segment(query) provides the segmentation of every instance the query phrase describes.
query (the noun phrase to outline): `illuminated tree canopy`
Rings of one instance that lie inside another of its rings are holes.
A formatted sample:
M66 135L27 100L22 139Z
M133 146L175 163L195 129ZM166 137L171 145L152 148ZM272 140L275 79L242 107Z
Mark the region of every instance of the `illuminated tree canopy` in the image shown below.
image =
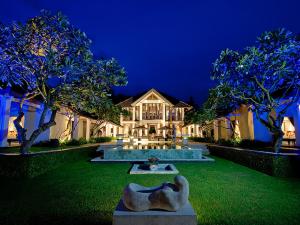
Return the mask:
M220 56L215 62L213 66L212 78L217 81L218 88L226 87L230 92L231 98L244 103L248 104L255 113L257 117L270 131L273 135L274 139L274 151L279 152L284 133L281 130L281 125L285 114L288 108L299 99L300 79L300 43L294 34L284 29L280 29L272 32L265 32L258 38L256 46L246 48L241 52L234 51L228 49L221 52Z
M41 11L40 15L30 19L25 23L13 23L8 25L0 24L0 81L3 86L18 86L23 89L24 95L21 102L18 116L14 123L18 132L18 138L21 144L21 152L26 153L39 135L44 131L55 125L55 118L57 110L62 106L70 106L76 111L86 111L89 113L94 113L95 109L87 106L86 102L93 101L92 104L103 103L110 104L109 95L111 88L118 85L125 85L127 82L126 74L123 68L119 65L115 59L103 60L98 60L94 58L90 49L91 41L86 34L71 24L67 18L61 13L53 14L47 11ZM43 109L38 128L34 131L30 137L26 137L26 129L19 123L24 115L23 108L24 101L30 99L38 97L43 102ZM51 117L49 121L45 121L46 115L49 110L51 110Z

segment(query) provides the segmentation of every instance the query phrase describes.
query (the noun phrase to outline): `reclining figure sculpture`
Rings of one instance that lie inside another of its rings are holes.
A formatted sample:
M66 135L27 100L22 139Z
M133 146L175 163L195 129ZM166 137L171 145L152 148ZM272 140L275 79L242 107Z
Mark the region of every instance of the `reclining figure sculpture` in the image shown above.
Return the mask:
M182 176L178 175L174 177L174 184L170 183L164 183L157 187L146 187L133 183L128 184L124 189L123 198L124 205L130 210L135 211L145 211L151 209L160 209L170 211L177 211L182 207L188 202L189 192L189 184L186 178Z

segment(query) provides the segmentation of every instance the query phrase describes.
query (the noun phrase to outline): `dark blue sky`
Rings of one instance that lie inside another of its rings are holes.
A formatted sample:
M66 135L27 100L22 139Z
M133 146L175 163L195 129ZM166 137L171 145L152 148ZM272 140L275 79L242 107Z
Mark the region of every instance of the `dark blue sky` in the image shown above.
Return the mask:
M108 57L113 56L127 69L129 82L127 87L119 88L118 92L131 95L150 88L156 88L183 100L187 100L192 95L198 103L203 102L207 96L208 90L214 84L210 80L210 72L212 63L218 56L221 50L227 48L240 49L255 42L255 38L263 31L284 27L296 33L300 33L300 0L286 0L282 1L272 0L203 0L193 1L185 0L181 1L171 0L146 0L95 1L85 0L80 1L70 0L1 0L0 9L0 21L7 23L12 20L23 21L30 17L37 15L41 9L48 9L54 12L60 10L69 17L71 22L84 31L93 41L93 48L96 55Z

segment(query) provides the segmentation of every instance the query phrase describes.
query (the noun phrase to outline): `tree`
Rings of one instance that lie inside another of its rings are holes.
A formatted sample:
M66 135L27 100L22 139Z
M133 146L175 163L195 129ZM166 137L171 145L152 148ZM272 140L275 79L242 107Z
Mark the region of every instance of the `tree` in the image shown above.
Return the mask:
M230 88L224 85L220 85L216 87L211 89L210 88L208 100L204 103L204 108L208 111L210 111L211 117L216 117L214 118L222 117L228 122L229 126L222 127L222 128L229 129L231 132L231 139L236 139L237 135L235 128L236 124L235 125L235 121L231 120L231 116L234 111L239 107L242 102L237 100L237 99L232 98L230 92Z
M234 121L231 121L230 117L230 113L234 111L239 105L237 101L233 101L230 96L230 92L227 86L220 86L210 89L208 98L199 110L190 111L187 115L184 122L189 123L193 123L198 124L205 129L210 122L219 117L224 117L229 123L230 127L223 127L232 131L232 138L236 137L235 132L234 126L235 127Z
M280 29L272 32L265 32L258 38L256 46L248 47L242 52L233 51L228 49L221 52L220 56L215 62L213 66L212 78L218 82L218 87L225 86L229 88L231 98L249 105L261 123L265 125L273 135L274 152L279 152L282 143L283 135L281 128L284 116L288 108L299 99L300 77L299 79L300 67L300 44L295 35L284 29Z
M110 88L114 85L122 85L126 83L126 75L124 69L119 67L115 60L95 60L90 49L91 41L87 38L86 34L73 26L63 14L59 13L53 15L47 11L41 11L40 15L28 20L25 24L17 23L13 23L7 26L0 24L0 81L9 86L17 86L22 87L24 94L21 101L18 115L14 122L18 133L18 138L21 145L20 152L25 154L40 134L55 124L55 118L57 110L62 106L73 106L76 111L80 110L81 99L85 99L86 93L91 93L89 89L91 86L83 85L87 79L94 88L93 93L104 98L108 97ZM21 120L24 115L23 108L24 101L34 98L39 98L43 105L41 116L38 124L38 128L28 138L26 129L20 124ZM46 114L51 111L50 121L46 121ZM71 100L69 96L78 97Z
M60 93L62 102L67 102L70 109L72 109L72 114L69 118L70 122L73 117L74 112L78 114L87 114L96 121L91 128L94 135L95 131L101 129L104 124L108 121L118 124L120 120L120 115L127 115L128 111L124 110L113 103L111 94L112 90L110 86L107 87L108 84L116 86L127 84L126 74L124 70L114 58L109 60L105 60L97 61L97 64L93 64L93 67L100 67L98 68L93 68L78 81L65 85ZM105 80L109 80L109 82L102 82Z

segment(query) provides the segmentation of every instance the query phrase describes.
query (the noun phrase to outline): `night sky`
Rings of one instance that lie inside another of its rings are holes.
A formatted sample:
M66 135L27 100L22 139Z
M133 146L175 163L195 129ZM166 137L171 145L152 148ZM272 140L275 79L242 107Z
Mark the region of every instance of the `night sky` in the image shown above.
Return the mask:
M165 0L148 0L93 1L87 0L78 1L72 0L0 0L0 21L6 23L14 20L23 22L28 18L39 14L40 9L47 9L53 12L61 11L68 16L71 22L85 32L93 42L93 53L100 57L116 57L128 73L128 87L117 88L117 92L128 95L132 95L153 87L183 100L187 100L191 95L199 103L203 102L207 96L208 89L214 85L210 79L211 65L222 49L229 48L237 50L254 43L257 35L264 31L284 27L296 33L300 33L300 1L294 0L279 1L275 0L231 0L215 1L209 0L185 1Z

